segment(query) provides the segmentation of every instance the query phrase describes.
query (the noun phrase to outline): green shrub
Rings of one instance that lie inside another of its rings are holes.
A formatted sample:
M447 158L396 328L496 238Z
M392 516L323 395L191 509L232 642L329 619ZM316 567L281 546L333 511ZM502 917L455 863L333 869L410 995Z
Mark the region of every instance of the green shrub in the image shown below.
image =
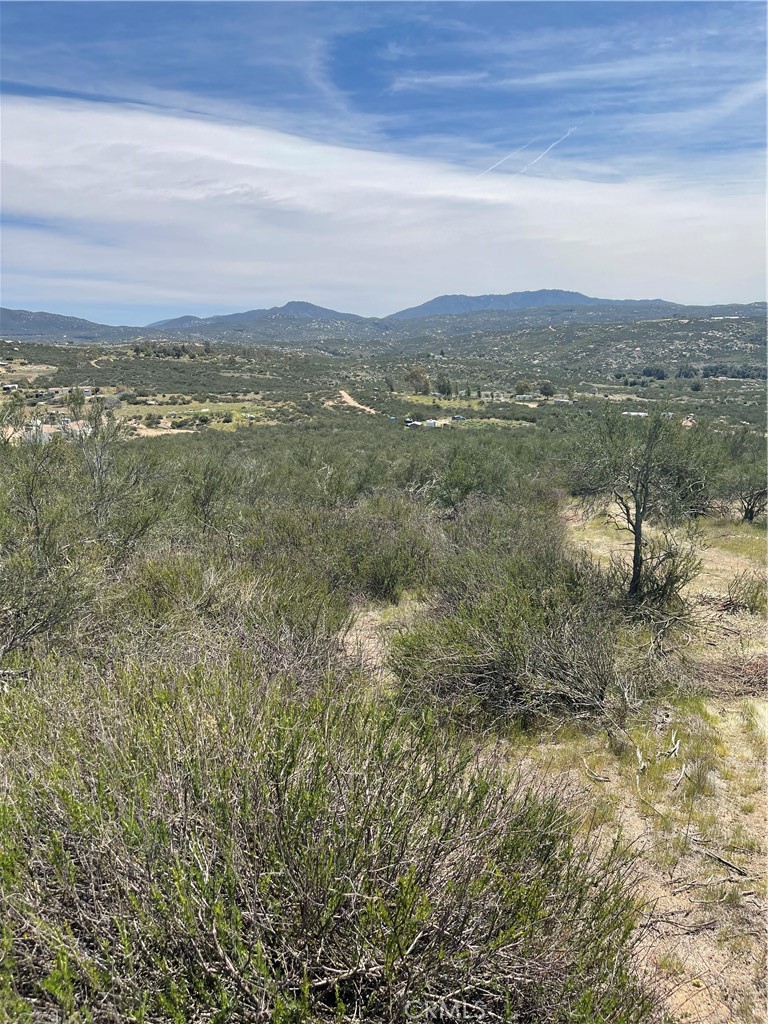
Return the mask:
M281 502L264 509L249 529L243 543L253 564L270 573L278 565L287 578L292 572L307 573L326 582L332 591L349 603L362 599L397 602L403 590L422 586L429 577L437 540L422 506L396 495L382 495L331 508L314 505L296 506Z
M474 1020L631 1024L656 1020L655 1005L633 976L633 932L638 908L631 894L631 865L618 843L602 843L552 796L506 774L430 721L362 698L355 689L303 698L240 670L146 673L121 667L108 680L84 680L73 667L46 664L23 694L10 693L0 710L7 799L0 810L0 907L5 955L0 1015L153 1021L403 1022L415 1019L452 1019L470 1009Z
M449 450L445 467L439 474L434 484L433 494L439 503L450 508L456 508L471 494L489 496L503 494L508 478L508 469L503 449L483 439L479 442L473 439L455 445Z
M410 502L397 498L382 497L360 502L344 520L343 547L339 557L332 560L330 575L335 585L342 586L348 594L381 601L397 602L405 589L424 586L430 577L436 539L422 510Z
M599 573L588 564L553 558L543 563L513 557L492 567L483 559L469 558L444 586L443 600L434 611L401 631L390 643L390 663L410 700L439 699L467 712L479 711L492 717L509 715L524 721L557 713L579 716L603 712L607 696L617 688L618 676L615 666L615 624L607 609L605 585Z
M73 628L83 615L83 609L93 595L97 574L79 553L59 556L56 560L41 557L39 553L26 547L10 552L0 547L0 663L7 654L27 652L36 642L51 644L62 634Z
M136 563L126 577L122 590L104 604L103 620L93 627L108 639L111 648L165 663L184 665L201 659L218 663L238 652L244 653L268 675L282 675L300 681L311 671L338 666L343 660L343 639L351 620L348 604L327 579L304 566L291 566L275 561L267 571L244 564L235 565L210 551L207 558L188 552L161 551L154 557Z

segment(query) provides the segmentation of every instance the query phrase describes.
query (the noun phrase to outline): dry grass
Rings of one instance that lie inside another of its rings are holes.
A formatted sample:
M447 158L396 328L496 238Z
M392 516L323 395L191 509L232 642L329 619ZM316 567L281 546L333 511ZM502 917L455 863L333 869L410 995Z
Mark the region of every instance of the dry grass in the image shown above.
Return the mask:
M640 716L609 735L567 723L546 734L510 736L510 758L524 757L531 771L583 796L595 822L612 826L640 851L640 886L649 908L643 927L645 965L664 994L668 1008L682 1024L756 1024L767 1020L765 983L766 863L768 807L765 784L768 706L763 698L766 674L764 622L750 613L728 614L722 606L731 578L745 569L753 569L762 532L745 524L707 525L702 574L689 589L694 623L688 642L677 651L682 696L647 707ZM413 606L362 612L350 636L376 665L386 650L386 630L421 606L414 600ZM604 564L627 546L627 535L602 521L582 519L573 509L567 518L572 538Z
M29 364L16 363L0 368L2 373L2 383L13 383L22 380L27 380L31 382L42 376L48 376L56 372L57 367L45 364Z
M766 1021L766 862L768 807L766 799L766 744L768 740L768 705L764 699L766 675L765 624L762 617L744 612L728 615L723 609L729 583L737 573L757 568L764 555L765 531L747 524L712 522L704 525L703 570L689 590L695 627L680 655L680 672L693 696L657 706L611 741L602 736L570 734L537 746L531 755L589 789L600 814L609 813L631 841L641 846L642 889L655 906L645 925L655 975L666 996L669 1009L685 1024L755 1024ZM583 520L572 510L568 517L572 538L602 562L624 549L629 536L598 520Z

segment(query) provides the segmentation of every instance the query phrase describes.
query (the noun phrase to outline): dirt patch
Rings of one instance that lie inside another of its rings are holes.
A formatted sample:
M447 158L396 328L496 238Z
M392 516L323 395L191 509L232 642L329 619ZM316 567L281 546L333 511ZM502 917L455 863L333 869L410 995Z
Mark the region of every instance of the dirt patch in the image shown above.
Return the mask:
M375 415L377 411L360 403L353 398L349 393L344 390L340 390L341 401L345 404L363 411L370 414Z
M388 689L396 684L395 678L387 666L388 638L390 633L397 630L420 614L427 606L417 594L406 593L401 598L398 604L361 607L345 637L345 647L349 655L359 661L370 678L378 682L383 688Z
M357 614L350 629L345 637L345 647L348 653L356 660L360 662L368 676L374 678L383 676L386 657L386 646L382 633L382 612L376 609L364 609Z
M135 432L135 436L146 437L150 437L192 433L196 432L194 429L184 428L171 429L170 427L150 427L143 425L138 425L134 428Z

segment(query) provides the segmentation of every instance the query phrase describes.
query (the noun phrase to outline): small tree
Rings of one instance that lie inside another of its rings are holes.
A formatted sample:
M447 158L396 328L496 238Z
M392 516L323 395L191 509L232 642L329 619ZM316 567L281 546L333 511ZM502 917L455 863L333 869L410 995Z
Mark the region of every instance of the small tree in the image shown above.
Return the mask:
M445 375L441 374L437 379L436 384L436 389L439 394L445 397L451 397L452 393L452 385L450 379Z
M414 393L420 395L428 395L430 392L430 381L426 370L423 366L416 365L410 369L406 377L407 382L412 388Z
M645 563L648 552L646 526L651 522L670 527L690 514L690 470L685 433L679 425L659 411L641 420L623 416L611 408L594 422L594 426L586 438L581 437L574 453L574 464L579 481L578 489L585 504L608 515L620 529L628 530L633 536L632 564L627 596L632 601L642 600Z
M755 471L753 477L747 472L740 480L737 487L737 498L742 521L753 522L764 515L768 506L768 490L766 486L764 474L761 478L759 467L755 467Z
M734 466L726 484L727 499L736 504L741 520L745 522L752 523L764 516L768 507L768 489L765 470L764 466L756 462L752 464L743 464Z
M538 389L542 396L549 398L553 396L556 392L554 385L548 380L543 380L538 384Z

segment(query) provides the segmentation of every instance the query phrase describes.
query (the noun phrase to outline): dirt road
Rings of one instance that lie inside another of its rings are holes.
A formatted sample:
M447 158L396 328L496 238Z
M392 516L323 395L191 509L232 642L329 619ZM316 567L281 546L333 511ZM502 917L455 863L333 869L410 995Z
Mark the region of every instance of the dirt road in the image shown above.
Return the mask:
M364 411L375 416L376 411L369 407L363 405L355 400L349 393L344 390L340 390L340 394L342 401L346 404Z

